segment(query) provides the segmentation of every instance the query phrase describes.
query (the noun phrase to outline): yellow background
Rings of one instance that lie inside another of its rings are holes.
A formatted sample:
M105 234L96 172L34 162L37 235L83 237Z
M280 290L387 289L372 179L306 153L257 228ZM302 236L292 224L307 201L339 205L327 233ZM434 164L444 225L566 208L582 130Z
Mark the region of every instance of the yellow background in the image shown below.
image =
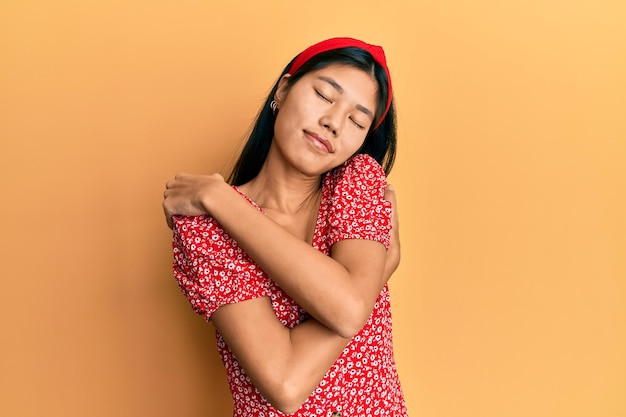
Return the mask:
M519 416L626 417L626 56L625 4L619 0L537 1L277 1L271 2L175 0L49 1L1 1L0 6L0 262L0 416L228 416L231 402L211 327L194 315L171 277L170 237L160 207L164 183L177 172L226 172L263 99L282 67L301 49L325 37L349 35L385 46L394 78L400 130L399 158L391 179L398 192L404 260L391 283L398 367L411 417Z

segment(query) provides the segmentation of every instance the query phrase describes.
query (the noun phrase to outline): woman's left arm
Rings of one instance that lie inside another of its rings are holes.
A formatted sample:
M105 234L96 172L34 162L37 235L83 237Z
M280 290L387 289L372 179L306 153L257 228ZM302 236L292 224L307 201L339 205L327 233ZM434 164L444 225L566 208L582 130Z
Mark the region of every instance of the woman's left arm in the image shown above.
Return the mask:
M209 176L179 175L173 183L169 183L165 196L164 207L168 220L174 213L195 214L210 214L283 290L314 317L342 337L350 338L359 331L371 313L378 295L399 263L399 246L397 234L397 215L395 216L391 250L387 252L385 246L377 241L361 239L342 240L333 245L330 258L298 238L255 208L244 199L218 175ZM395 196L393 190L388 189L385 195L395 208Z

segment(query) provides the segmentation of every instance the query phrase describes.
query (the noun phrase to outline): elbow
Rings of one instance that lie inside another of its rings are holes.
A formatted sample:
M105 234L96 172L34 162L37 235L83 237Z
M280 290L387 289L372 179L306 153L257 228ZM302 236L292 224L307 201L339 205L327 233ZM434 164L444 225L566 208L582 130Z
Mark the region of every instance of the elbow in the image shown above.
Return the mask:
M366 321L367 320L362 320L364 321L360 321L348 322L343 324L339 327L334 330L335 333L342 338L348 340L352 339L363 327Z
M276 409L282 413L288 415L292 414L298 411L314 389L317 382L311 386L307 379L305 374L304 378L302 373L298 371L297 367L292 367L287 363L283 366L273 366L260 373L259 378L252 378L253 383L267 401Z
M288 401L285 402L273 403L274 407L282 413L288 415L296 413L301 406L303 404L301 403L294 402Z
M366 322L369 318L373 310L373 306L361 300L354 300L353 302L344 304L342 312L334 316L334 320L328 326L331 330L344 339L350 339L358 333L363 327Z
M283 381L274 392L271 399L267 398L273 406L281 412L285 414L292 414L299 410L304 402L308 398L308 393L303 393L296 384L290 383Z

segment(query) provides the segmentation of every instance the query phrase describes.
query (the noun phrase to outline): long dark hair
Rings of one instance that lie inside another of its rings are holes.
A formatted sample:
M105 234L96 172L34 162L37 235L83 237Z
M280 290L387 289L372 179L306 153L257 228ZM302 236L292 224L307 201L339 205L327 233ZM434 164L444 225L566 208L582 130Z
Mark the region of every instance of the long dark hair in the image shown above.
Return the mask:
M274 134L275 117L269 105L274 98L280 80L290 67L290 62L283 71L274 85L258 115L256 121L245 145L233 169L228 178L230 184L239 186L248 182L257 176L267 157ZM377 125L387 104L389 92L387 74L380 64L375 61L370 53L360 48L348 47L320 53L309 60L289 78L288 82L291 86L307 73L335 64L349 65L362 70L374 76L378 86L377 112L372 127ZM397 138L396 129L395 107L393 101L386 115L378 127L370 129L361 148L355 153L360 154L369 154L382 166L386 174L390 173L395 159Z

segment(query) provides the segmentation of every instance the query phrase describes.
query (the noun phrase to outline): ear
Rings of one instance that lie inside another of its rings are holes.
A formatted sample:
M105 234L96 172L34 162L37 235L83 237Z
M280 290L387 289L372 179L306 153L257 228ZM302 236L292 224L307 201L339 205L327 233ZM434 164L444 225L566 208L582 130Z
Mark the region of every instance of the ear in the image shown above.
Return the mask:
M291 74L284 74L279 81L277 89L274 98L275 101L279 107L286 96L290 86L289 79L291 78Z

